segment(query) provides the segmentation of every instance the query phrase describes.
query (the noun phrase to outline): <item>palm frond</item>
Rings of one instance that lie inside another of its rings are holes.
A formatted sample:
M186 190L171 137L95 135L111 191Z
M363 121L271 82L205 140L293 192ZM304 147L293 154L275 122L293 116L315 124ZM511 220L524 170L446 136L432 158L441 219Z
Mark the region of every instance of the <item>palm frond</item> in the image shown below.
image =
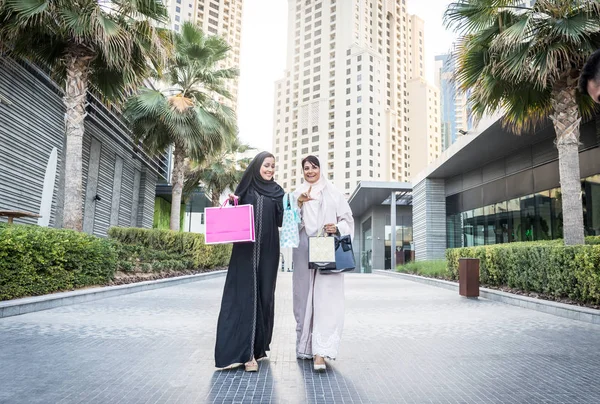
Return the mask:
M517 134L534 129L547 120L552 111L552 93L566 86L574 86L573 81L564 78L576 76L588 55L600 46L600 6L598 1L538 0L532 8L518 7L518 1L500 0L463 0L451 3L445 15L446 25L462 33L457 49L457 64L456 81L461 90L471 92L471 108L476 118L501 110L504 114L503 124ZM582 99L579 103L581 114L589 113L591 104Z
M39 14L47 11L50 5L51 1L47 0L5 0L6 5L14 12L19 14L20 18L27 19L32 18Z

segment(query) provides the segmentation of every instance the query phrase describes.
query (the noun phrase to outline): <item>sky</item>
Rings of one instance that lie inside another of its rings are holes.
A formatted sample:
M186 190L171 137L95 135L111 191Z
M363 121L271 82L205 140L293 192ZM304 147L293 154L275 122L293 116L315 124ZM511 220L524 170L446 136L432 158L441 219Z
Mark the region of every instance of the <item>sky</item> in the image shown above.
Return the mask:
M257 149L270 151L272 147L274 87L275 81L283 77L286 66L287 42L287 16L288 0L244 0L243 8L242 34L238 107L238 118L241 140ZM454 33L446 31L443 26L443 13L451 0L407 0L408 13L417 15L425 21L425 37L427 72L427 79L433 83L433 75L434 57L439 54L447 53L456 37Z

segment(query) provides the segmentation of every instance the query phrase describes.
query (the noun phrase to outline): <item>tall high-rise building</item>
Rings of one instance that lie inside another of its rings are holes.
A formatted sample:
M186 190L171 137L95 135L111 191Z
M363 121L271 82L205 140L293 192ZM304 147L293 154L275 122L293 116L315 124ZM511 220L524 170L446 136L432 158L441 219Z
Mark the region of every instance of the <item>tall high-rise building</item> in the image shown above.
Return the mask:
M232 49L229 57L222 63L222 67L232 67L239 68L240 64L241 37L243 0L165 0L171 19L171 27L174 31L179 32L184 21L193 21L197 23L202 27L204 32L209 35L218 35L225 39ZM232 101L221 100L233 107L237 108L238 84L238 80L230 80L227 84L227 89L232 95Z
M455 80L455 62L451 54L440 55L435 57L435 84L440 89L441 95L441 124L442 150L447 149L456 141L458 137L472 129L473 124L468 102L468 94L458 89Z
M408 81L408 87L410 102L410 109L408 114L410 125L410 131L411 135L409 143L409 166L411 170L411 177L418 174L437 159L442 152L440 110L440 98L439 89L429 83L423 78L419 77Z
M311 153L320 158L323 171L343 192L350 193L360 180L393 181L408 181L412 174L410 159L412 130L409 115L411 109L408 83L410 79L423 78L425 70L423 20L407 14L404 0L288 0L288 42L287 67L284 78L276 82L275 91L273 150L278 160L278 182L286 189L298 187L302 177L301 158Z

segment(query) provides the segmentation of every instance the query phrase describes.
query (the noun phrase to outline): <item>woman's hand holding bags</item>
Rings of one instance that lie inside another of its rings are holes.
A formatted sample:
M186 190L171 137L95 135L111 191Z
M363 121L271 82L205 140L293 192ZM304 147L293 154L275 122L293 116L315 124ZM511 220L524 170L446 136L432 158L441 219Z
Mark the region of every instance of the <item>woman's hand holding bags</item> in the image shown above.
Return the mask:
M301 221L300 214L296 204L293 200L293 194L289 193L286 193L283 198L283 203L284 209L283 220L280 235L280 247L285 248L290 247L297 248L299 244L299 227L298 225Z

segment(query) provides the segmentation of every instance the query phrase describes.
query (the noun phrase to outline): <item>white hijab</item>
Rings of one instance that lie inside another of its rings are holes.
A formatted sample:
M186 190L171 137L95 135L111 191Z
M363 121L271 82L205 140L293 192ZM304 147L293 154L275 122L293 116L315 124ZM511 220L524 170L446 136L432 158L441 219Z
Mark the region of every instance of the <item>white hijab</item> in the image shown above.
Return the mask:
M312 200L305 202L302 208L302 213L303 225L308 236L316 236L323 228L325 224L332 223L336 224L342 235L346 234L353 235L353 223L352 214L346 200L340 191L326 179L322 171L318 181L313 184L306 182L302 183L294 193L296 198L310 189L310 196Z

